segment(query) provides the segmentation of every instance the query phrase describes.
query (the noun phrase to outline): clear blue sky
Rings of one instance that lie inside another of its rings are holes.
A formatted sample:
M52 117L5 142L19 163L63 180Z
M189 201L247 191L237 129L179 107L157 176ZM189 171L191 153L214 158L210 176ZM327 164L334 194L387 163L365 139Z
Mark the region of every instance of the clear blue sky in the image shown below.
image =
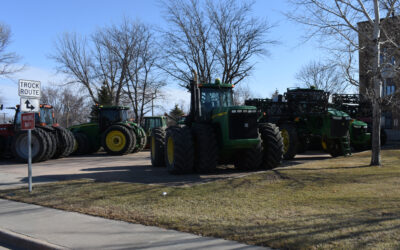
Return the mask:
M19 74L11 80L0 78L1 94L5 99L5 105L12 106L18 101L16 80L20 78L42 81L42 85L46 86L57 78L55 71L55 63L47 57L54 51L54 42L58 36L64 32L76 32L83 35L89 35L98 28L114 23L119 23L123 17L138 19L143 22L163 27L167 25L162 17L162 9L158 0L87 0L83 1L71 0L14 0L12 1L3 1L0 10L0 21L9 25L13 33L11 45L8 50L17 52L23 58L21 62L28 66L28 70ZM254 16L265 18L276 25L269 37L281 43L269 48L271 56L262 58L256 58L257 64L253 76L246 80L252 91L259 97L268 97L276 88L282 93L288 87L294 86L296 82L294 76L301 66L313 59L323 58L323 54L313 42L301 44L301 37L304 32L304 28L288 21L281 13L286 10L288 4L283 0L256 0L254 7Z

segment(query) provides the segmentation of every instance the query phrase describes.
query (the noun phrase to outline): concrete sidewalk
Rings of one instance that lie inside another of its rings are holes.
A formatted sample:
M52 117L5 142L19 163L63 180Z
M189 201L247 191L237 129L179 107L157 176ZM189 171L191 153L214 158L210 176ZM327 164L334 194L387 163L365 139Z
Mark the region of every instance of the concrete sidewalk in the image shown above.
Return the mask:
M30 243L40 249L60 249L64 248L71 249L211 249L265 249L265 248L250 246L236 242L208 237L203 237L187 233L147 226L106 219L77 213L59 210L28 204L0 199L0 241L11 246L13 242L18 247L26 248L26 243Z

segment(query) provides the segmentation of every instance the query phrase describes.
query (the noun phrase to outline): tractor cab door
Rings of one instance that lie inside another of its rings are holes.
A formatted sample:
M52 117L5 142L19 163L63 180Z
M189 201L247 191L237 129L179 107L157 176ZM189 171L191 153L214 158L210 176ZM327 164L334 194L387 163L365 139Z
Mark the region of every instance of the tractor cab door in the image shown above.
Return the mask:
M216 108L233 106L233 100L232 89L230 88L202 88L201 91L201 100L200 98L202 115L201 119L204 120L210 120L212 115L213 110Z
M103 131L113 124L127 121L127 112L126 110L106 109L101 109L99 112L99 122L100 130Z

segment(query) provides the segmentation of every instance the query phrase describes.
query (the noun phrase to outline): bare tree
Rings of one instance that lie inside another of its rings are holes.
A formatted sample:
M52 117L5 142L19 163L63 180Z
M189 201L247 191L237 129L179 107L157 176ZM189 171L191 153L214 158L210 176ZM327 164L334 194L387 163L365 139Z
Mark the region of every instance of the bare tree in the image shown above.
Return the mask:
M236 86L233 91L233 99L234 105L244 105L245 101L246 100L252 98L254 94L252 92L247 83L246 85L241 84L241 85Z
M331 63L330 62L324 63L321 61L311 61L301 67L301 68L295 76L298 81L300 86L309 88L313 86L319 89L332 93L341 93L345 92L349 85L344 73L340 70L339 66Z
M390 30L393 18L390 18L399 7L399 0L374 0L370 1L354 0L332 0L328 1L316 0L288 0L295 5L296 11L287 14L288 17L295 21L303 24L310 28L307 38L319 36L327 47L334 49L343 57L347 55L346 59L349 64L354 63L357 53L366 55L371 59L364 62L359 62L361 69L367 73L359 79L365 81L365 91L370 98L372 103L373 113L373 125L371 165L376 166L381 164L380 143L381 107L383 102L382 93L382 81L384 72L389 66L393 72L399 64L386 64L381 57L381 49L387 47L393 52L398 51L398 40L396 37L397 32ZM347 71L349 80L354 84L359 84L358 79L352 78L354 66L343 66ZM383 18L380 17L383 12Z
M11 41L11 32L10 28L6 25L2 23L0 23L0 76L8 76L23 69L23 67L16 65L20 59L20 57L14 52L7 52L6 50L9 45Z
M132 59L127 68L127 84L124 90L124 92L129 100L134 112L134 115L138 123L142 123L142 118L153 109L155 99L163 98L162 88L165 84L165 82L161 81L156 63L159 58L158 48L155 43L154 35L148 26L141 24L136 27L135 32L131 34L133 36L138 40L133 49Z
M51 57L58 65L56 70L68 76L70 80L65 84L72 84L77 83L85 88L88 92L93 102L96 102L96 94L99 87L94 70L95 66L93 61L94 59L92 54L89 48L87 39L75 33L65 33L57 40L55 47L55 53Z
M88 91L89 95L94 103L98 103L98 93L102 93L112 97L112 105L119 105L123 104L132 106L135 118L140 122L142 118L151 108L151 104L153 100L161 96L161 88L164 84L157 73L157 68L155 67L159 52L154 41L155 39L150 27L138 21L132 21L126 19L120 24L102 28L90 36L89 40L80 37L75 34L66 34L57 41L56 48L56 53L52 57L59 65L58 70L68 75L71 79L70 83L78 83Z
M68 127L77 124L83 123L88 121L88 115L90 112L90 108L93 103L88 101L84 96L75 94L79 91L71 91L66 88L52 87L47 87L42 90L41 102L47 104L52 105L56 116L57 121L60 125L64 127Z
M191 0L187 1L179 0L164 1L166 12L165 18L171 25L169 30L165 32L165 36L163 48L165 51L164 62L159 66L172 77L182 82L180 85L185 87L187 82L192 78L192 71L196 71L200 80L204 82L212 82L212 77L222 76L222 82L237 84L250 74L255 65L250 59L257 56L266 54L265 46L274 42L266 39L266 35L273 26L264 21L250 17L253 4L238 1L224 0L215 1Z

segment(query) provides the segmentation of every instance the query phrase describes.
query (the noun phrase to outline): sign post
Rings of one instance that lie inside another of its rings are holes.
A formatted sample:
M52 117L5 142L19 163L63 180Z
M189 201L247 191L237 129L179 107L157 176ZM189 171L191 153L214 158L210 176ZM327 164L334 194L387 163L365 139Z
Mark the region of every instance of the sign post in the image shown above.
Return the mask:
M21 98L20 108L21 112L29 112L27 113L21 113L21 130L27 130L28 136L28 168L29 192L32 192L32 148L31 150L32 144L32 132L31 134L32 129L35 129L35 113L40 111L41 84L39 81L23 80L19 80L19 84L18 93Z

